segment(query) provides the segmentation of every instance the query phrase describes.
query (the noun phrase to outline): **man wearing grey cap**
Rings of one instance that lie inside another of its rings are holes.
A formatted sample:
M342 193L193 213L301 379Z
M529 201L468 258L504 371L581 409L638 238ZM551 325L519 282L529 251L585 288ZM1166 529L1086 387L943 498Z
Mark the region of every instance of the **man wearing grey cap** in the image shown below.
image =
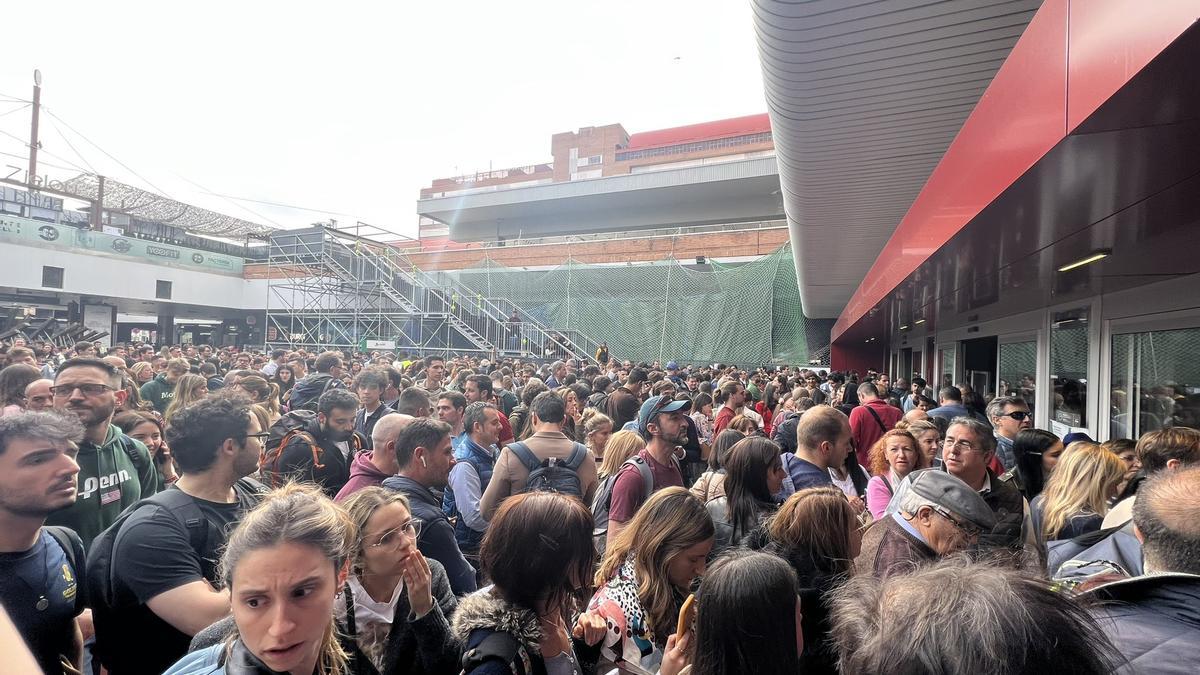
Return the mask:
M923 470L911 473L908 490L898 496L897 512L885 516L871 525L863 536L861 552L855 561L856 574L871 574L883 578L898 574L910 573L922 565L974 545L981 531L990 531L996 522L992 511L977 492L961 480L947 473L935 470Z

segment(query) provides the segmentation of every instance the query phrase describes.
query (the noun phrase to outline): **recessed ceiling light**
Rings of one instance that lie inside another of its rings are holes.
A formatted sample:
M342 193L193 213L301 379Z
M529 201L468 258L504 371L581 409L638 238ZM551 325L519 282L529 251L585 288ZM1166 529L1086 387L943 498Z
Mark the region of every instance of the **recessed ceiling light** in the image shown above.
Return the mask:
M925 323L926 319L922 318L915 321L914 320L914 325L919 325Z
M1089 264L1103 259L1107 257L1112 253L1111 249L1101 249L1094 252L1086 257L1058 268L1058 272L1066 272Z

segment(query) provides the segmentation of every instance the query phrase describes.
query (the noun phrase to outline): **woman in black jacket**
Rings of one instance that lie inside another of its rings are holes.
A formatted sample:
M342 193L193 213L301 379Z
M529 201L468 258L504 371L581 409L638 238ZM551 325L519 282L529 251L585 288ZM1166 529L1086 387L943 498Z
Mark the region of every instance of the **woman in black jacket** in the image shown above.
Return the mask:
M514 672L536 675L558 672L595 673L601 644L608 630L603 618L591 613L578 614L590 596L595 554L592 541L593 520L590 511L576 498L554 492L528 492L505 499L490 524L480 549L481 566L493 584L462 599L454 617L453 634L466 645L461 672L470 675L509 675Z
M362 657L355 659L354 675L387 675L394 673L435 675L456 670L461 652L460 646L450 635L449 619L458 604L442 564L422 556L415 543L422 523L412 517L407 498L401 493L377 487L367 487L352 494L344 505L357 527L358 535L352 567L335 608L344 633L353 640Z
M830 634L829 612L825 601L828 595L848 579L853 561L860 551L862 537L857 517L842 491L835 487L807 488L791 495L773 516L747 542L749 547L762 549L780 556L789 563L797 575L803 618L804 645L800 655L800 672L809 675L837 675L837 653Z
M706 506L716 528L716 543L713 550L714 556L729 547L739 545L760 526L762 520L773 513L777 507L774 496L779 493L787 475L782 465L780 445L761 436L751 436L740 441L731 448L725 466L724 496L709 501Z

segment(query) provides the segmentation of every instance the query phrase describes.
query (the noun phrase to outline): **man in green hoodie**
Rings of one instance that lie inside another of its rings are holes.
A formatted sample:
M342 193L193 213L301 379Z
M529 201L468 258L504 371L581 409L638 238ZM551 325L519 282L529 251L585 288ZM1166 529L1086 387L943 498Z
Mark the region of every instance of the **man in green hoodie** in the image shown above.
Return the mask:
M80 443L76 460L81 468L77 478L78 494L74 504L50 514L46 524L66 526L78 533L87 548L97 535L113 523L124 509L161 489L159 475L145 445L123 434L111 421L115 408L124 402L127 393L121 389L121 374L115 367L96 359L76 358L66 362L58 369L52 393L55 407L74 414L85 427L85 439Z
M174 397L174 386L181 376L189 372L189 363L183 358L174 358L168 361L166 370L141 386L139 391L143 400L152 404L156 411L160 414L165 414L166 410Z

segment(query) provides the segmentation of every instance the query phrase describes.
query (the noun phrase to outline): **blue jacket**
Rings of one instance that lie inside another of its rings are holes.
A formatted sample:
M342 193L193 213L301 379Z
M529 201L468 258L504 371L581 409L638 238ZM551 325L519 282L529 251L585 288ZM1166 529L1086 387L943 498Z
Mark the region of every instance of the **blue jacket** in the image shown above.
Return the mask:
M1116 671L1120 673L1153 673L1160 675L1195 673L1200 660L1200 576L1187 574L1159 574L1133 578L1101 586L1088 593L1091 597L1104 603L1092 610L1103 630L1129 662L1129 666Z
M405 476L394 476L383 481L382 487L403 493L408 497L412 516L424 522L418 540L418 549L427 557L439 561L445 568L452 589L457 596L477 590L476 571L463 556L456 540L453 527L442 509L441 502L430 489Z
M457 463L469 463L479 477L481 496L486 490L494 469L497 453L492 453L478 445L464 432L454 440L454 456ZM478 552L484 532L474 530L463 521L458 510L454 491L448 487L443 494L443 511L448 517L455 518L455 536L461 550L470 553Z

